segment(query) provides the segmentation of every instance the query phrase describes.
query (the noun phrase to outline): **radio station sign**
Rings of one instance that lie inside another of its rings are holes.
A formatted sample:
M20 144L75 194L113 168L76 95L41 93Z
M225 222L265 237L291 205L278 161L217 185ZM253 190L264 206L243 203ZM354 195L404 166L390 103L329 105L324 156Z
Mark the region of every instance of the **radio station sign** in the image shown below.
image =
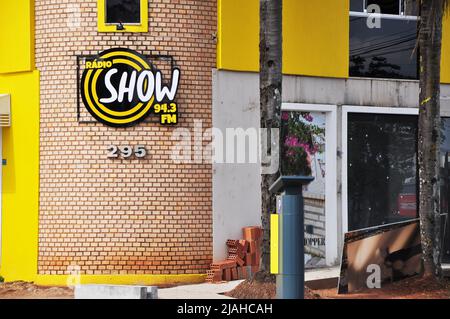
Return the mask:
M163 74L144 56L135 51L123 48L115 48L101 52L96 58L85 61L85 66L80 85L82 99L86 108L95 119L106 125L114 127L123 127L135 125L152 114L158 116L162 125L173 125L178 123L178 106L175 100L179 86L180 70L174 67L171 71L171 80L168 85L163 82Z

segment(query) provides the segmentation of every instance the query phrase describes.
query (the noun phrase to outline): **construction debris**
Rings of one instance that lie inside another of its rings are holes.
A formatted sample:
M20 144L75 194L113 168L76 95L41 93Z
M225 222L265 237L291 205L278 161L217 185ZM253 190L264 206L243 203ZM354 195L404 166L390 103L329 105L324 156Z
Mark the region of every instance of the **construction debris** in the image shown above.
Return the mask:
M212 263L210 268L207 272L207 276L206 281L215 283L223 281L227 281L252 278L253 274L259 270L259 266L261 253L261 249L262 231L261 227L255 226L243 228L243 239L236 240L230 239L226 241L227 251L227 259L225 260Z

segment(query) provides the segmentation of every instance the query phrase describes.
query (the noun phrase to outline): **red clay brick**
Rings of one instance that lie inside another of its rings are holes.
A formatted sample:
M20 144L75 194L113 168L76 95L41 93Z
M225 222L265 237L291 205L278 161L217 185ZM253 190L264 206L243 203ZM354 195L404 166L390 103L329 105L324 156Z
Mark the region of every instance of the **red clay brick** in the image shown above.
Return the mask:
M231 268L236 266L236 261L232 260L225 260L223 261L216 262L212 264L211 265L211 269L214 270L222 270Z
M243 239L241 240L239 240L239 247L241 247L241 250L245 252L248 252L249 246L249 244L247 240Z
M231 276L232 280L237 280L239 279L238 272L236 267L232 268L231 269Z
M209 282L218 282L222 281L222 271L220 270L208 270L207 273L206 281Z
M232 279L231 269L229 268L225 269L223 271L223 279L226 281L231 281Z
M245 257L245 253L242 249L238 248L229 248L228 250L228 254L231 255L238 255L240 258L244 258Z
M235 240L229 239L226 241L226 245L229 247L236 248L238 245L239 244L239 240Z
M249 241L249 252L252 253L256 253L259 248L259 242L257 241Z
M239 257L239 256L234 254L230 254L228 257L228 260L232 260L236 262L237 265L242 266L245 264L244 260Z
M243 228L243 233L244 239L250 241L254 241L259 240L262 236L262 232L261 227L255 226L251 226L253 227L247 227Z

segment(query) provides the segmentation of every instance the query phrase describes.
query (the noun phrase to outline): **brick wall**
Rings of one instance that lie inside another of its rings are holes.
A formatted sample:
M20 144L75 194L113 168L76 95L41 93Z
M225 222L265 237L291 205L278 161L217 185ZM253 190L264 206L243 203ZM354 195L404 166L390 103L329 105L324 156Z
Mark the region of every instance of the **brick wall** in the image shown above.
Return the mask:
M211 126L211 73L216 61L213 34L216 30L216 0L149 0L149 33L97 33L97 0L35 0L36 25L36 66L41 71L40 122L40 200L38 273L43 274L65 274L69 265L80 265L82 274L162 274L205 273L212 258L212 168L210 164L189 164L177 165L170 160L172 128L163 127L155 123L145 123L126 129L109 128L99 123L78 123L76 113L77 102L76 55L89 55L113 47L127 47L145 54L172 54L182 71L180 89L177 97L180 113L179 126L192 128L194 118L203 120L203 129ZM106 148L110 144L125 145L145 145L149 153L146 159L140 160L107 159Z

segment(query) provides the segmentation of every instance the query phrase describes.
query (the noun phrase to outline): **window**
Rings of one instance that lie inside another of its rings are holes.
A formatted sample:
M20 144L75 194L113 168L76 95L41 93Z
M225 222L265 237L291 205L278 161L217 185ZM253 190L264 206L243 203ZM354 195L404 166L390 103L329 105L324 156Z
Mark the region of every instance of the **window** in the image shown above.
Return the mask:
M348 113L348 230L354 230L391 223L417 217L416 149L417 133L417 116L408 115L376 114Z
M111 24L116 24L120 23L127 24L140 24L140 0L106 0L106 23Z
M418 124L416 115L405 115L361 113L348 113L347 142L347 176L348 180L347 184L348 230L356 230L416 218L418 213L417 150L417 134ZM447 216L449 211L450 189L450 118L442 118L441 133L442 138L440 147L441 213ZM450 227L444 217L442 228L445 244L447 248L445 255L450 261Z
M386 14L406 16L417 16L417 12L418 6L417 0L350 0L350 12L367 12L368 7L371 5L378 5L380 8L381 14Z
M148 0L98 0L98 32L148 32Z
M417 2L413 0L350 0L350 64L349 75L356 77L387 78L410 79L418 79L417 49L415 51L417 36ZM368 6L373 4L378 5L381 13L379 26L369 25L373 18L368 11Z

